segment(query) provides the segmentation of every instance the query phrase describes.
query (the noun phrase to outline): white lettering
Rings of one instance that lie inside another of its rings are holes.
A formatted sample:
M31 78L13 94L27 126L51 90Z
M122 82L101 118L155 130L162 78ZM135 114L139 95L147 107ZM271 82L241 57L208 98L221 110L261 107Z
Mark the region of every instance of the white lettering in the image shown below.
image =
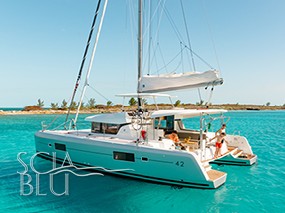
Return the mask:
M22 195L27 196L32 194L33 192L33 186L29 183L31 183L32 179L31 175L27 174L20 174L20 195ZM25 194L25 192L24 185L30 186L29 187L30 190L29 193ZM25 180L24 176L27 176L28 178L28 180L25 184L24 182L24 178Z

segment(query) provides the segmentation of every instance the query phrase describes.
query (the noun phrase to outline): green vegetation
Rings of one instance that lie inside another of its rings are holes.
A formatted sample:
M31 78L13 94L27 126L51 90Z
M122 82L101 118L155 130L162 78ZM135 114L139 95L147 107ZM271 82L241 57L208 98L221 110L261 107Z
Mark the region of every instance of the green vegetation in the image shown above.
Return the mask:
M87 105L85 106L90 109L95 109L96 107L95 102L96 104L96 102L94 98L90 98L88 101Z
M59 107L58 103L51 103L51 109L55 110L59 109Z
M204 104L204 100L200 100L200 102L196 102L197 107L198 106L202 106Z
M67 110L68 104L65 99L62 101L61 108L61 109L65 110L66 108Z
M38 99L38 103L39 104L35 105L41 108L45 107L44 106L44 101L43 101L40 99Z
M137 104L137 100L136 102L135 98L132 97L129 101L129 105L131 106L135 106Z
M82 102L80 108L81 109L85 109L86 107L84 102ZM79 103L81 102L78 102L77 106L79 106Z
M181 105L181 101L179 100L177 100L174 104L175 107L179 107Z
M107 106L109 107L113 105L112 101L107 101Z
M177 100L174 104L175 108L183 105L183 108L188 109L199 109L203 108L208 109L214 109L237 110L285 110L285 104L277 106L274 106L269 102L263 105L255 105L235 103L236 104L221 104L217 105L210 103L206 106L203 100L194 104L185 104L181 103L181 100ZM80 112L88 113L117 112L121 110L123 106L121 105L114 105L112 101L106 101L106 105L98 104L96 106L96 102L94 98L90 98L86 104L82 103L80 108L82 111ZM43 109L44 103L41 99L38 99L37 105L29 106L24 107L23 111L33 111L37 114L46 113L44 114L55 113L65 113L69 106L65 98L62 102L60 107L58 103L53 102L49 105L52 110L56 110L56 112L50 110L50 113L48 109ZM124 106L124 110L133 110L133 108L137 103L137 99L131 97L129 101L129 106ZM155 104L147 104L146 99L142 99L142 101L148 110L155 110L157 109ZM172 104L162 104L158 104L159 109L172 109ZM76 110L80 103L73 102L71 105L71 110Z
M71 111L72 110L75 110L77 107L78 106L76 102L74 101L73 101L70 106Z

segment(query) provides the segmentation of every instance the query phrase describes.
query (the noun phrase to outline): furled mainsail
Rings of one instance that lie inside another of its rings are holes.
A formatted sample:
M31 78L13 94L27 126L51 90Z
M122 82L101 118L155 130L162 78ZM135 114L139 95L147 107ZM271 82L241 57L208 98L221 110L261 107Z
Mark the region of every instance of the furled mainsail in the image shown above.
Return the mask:
M159 92L179 90L184 89L197 88L201 87L210 86L220 85L223 83L223 79L219 77L219 73L216 69L204 72L190 72L178 74L173 74L151 75L146 75L142 76L139 82L139 92Z

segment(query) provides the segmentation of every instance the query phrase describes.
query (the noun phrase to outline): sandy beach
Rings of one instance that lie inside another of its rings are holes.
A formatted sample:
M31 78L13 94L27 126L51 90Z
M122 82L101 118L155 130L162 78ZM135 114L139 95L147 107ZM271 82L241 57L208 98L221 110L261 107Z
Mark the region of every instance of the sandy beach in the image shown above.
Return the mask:
M250 110L254 111L265 110L285 110L285 106L275 106L253 105L249 105L229 104L224 104L220 105L212 105L207 108L212 109L215 108L215 109L236 110ZM43 114L65 114L69 111L67 110L41 109L43 110L14 110L8 111L0 110L0 115L22 115ZM100 108L90 109L84 109L80 110L80 114L92 114L113 112L117 112L122 111L122 107L114 106L106 106L104 107L100 106ZM179 108L190 109L197 109L206 108L205 106L200 106L189 104L183 104L178 107ZM172 109L171 105L165 104L160 104L158 105L159 109ZM125 106L123 109L126 111L133 111L137 108L135 107ZM149 105L147 106L148 110L154 110L157 108L153 105ZM72 109L71 114L75 114L77 110L73 110Z

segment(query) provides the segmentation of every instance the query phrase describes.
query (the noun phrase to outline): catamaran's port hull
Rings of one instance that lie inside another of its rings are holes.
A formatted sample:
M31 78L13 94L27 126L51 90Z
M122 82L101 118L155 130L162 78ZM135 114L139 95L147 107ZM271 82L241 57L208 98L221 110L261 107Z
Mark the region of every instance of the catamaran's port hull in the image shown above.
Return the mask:
M54 155L58 161L63 161L68 153L74 165L84 167L92 167L99 166L105 169L96 169L93 171L130 177L163 184L176 185L187 187L210 189L217 188L226 182L226 173L218 172L218 176L214 177L210 172L205 170L202 165L194 155L190 153L173 150L165 150L149 147L145 147L141 145L137 146L136 143L125 143L112 142L106 138L104 140L65 134L51 131L40 131L35 134L36 150L41 157L52 160ZM118 170L116 171L108 171L110 170Z

